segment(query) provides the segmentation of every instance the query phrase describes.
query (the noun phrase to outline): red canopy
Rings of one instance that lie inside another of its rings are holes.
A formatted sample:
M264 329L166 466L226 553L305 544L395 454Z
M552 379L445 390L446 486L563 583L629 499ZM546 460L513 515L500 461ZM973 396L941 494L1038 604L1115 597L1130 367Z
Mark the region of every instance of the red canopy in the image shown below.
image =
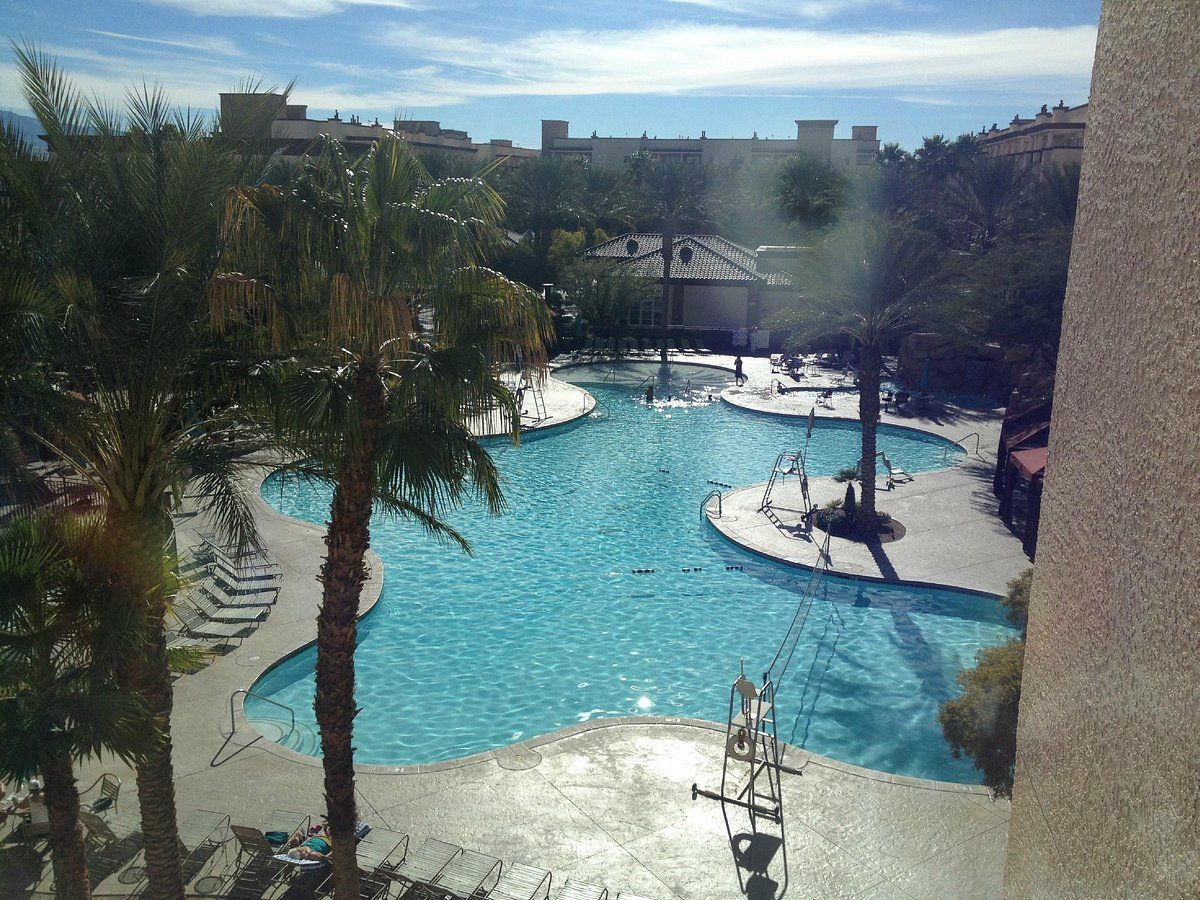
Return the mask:
M1047 463L1048 447L1039 447L1013 451L1010 455L1010 460L1025 477L1031 480L1035 477L1044 473Z

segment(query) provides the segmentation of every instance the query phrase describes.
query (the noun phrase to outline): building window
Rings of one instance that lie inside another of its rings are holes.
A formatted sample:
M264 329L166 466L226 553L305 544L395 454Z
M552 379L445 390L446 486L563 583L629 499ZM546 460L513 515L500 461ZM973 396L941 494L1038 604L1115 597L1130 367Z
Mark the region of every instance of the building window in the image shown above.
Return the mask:
M629 318L629 324L634 327L655 327L661 325L661 297L644 300L630 311Z

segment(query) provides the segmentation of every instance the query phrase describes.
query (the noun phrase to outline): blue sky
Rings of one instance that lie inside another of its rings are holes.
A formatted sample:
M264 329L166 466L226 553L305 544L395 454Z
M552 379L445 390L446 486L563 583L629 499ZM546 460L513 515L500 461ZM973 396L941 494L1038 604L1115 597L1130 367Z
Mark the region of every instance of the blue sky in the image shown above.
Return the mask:
M793 136L796 118L837 118L839 136L848 136L850 124L878 124L881 139L912 147L927 133L954 135L1064 100L1072 105L1086 101L1101 0L570 0L6 0L0 7L0 35L35 42L57 55L85 89L115 100L129 83L161 82L178 104L215 109L218 94L254 76L268 85L297 81L293 102L309 103L311 116L356 113L366 119L429 118L469 131L474 139L511 138L523 146L540 146L540 118L569 119L572 134L654 135ZM15 72L7 53L0 62L0 107L25 112Z

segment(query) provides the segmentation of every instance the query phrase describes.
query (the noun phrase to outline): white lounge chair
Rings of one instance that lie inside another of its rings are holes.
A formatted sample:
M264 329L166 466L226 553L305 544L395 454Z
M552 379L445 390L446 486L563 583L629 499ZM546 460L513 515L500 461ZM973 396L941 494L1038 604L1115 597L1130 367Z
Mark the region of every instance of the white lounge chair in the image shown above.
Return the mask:
M608 892L606 888L586 883L568 879L558 895L556 900L608 900Z
M552 879L551 872L520 863L510 863L502 869L498 882L487 895L489 900L548 900Z

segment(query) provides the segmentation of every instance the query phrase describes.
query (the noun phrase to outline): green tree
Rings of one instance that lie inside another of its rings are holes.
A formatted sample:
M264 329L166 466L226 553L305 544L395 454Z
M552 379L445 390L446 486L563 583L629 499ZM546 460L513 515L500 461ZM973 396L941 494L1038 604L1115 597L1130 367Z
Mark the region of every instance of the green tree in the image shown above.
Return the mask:
M322 599L318 622L315 713L320 731L336 898L347 900L360 896L356 862L353 740L356 629L373 505L466 548L466 542L439 516L472 494L497 513L503 504L499 476L488 453L471 432L471 421L498 408L518 437L520 412L500 377L501 367L513 363L540 370L551 323L539 297L479 265L504 215L500 197L481 179L432 180L404 142L387 136L354 164L335 140L322 143L286 186L244 190L232 206L228 230L233 249L215 301L229 328L248 321L265 324L262 333L284 357L267 369L275 374L274 391L264 411L294 471L332 483L333 498L325 539L327 555L321 570Z
M104 523L107 545L123 549L112 557L110 615L119 618L138 608L146 613L133 630L140 648L122 658L121 685L145 702L163 739L135 759L149 893L164 900L183 898L170 741L172 686L165 620L171 593L161 577L172 539L170 512L190 484L220 533L244 547L254 540L253 517L239 486L240 467L260 445L231 409L225 350L213 343L206 295L220 247L219 222L231 186L254 181L265 162L245 133L175 111L158 90L131 91L121 110L87 103L55 62L29 46L15 49L25 95L54 149L49 175L54 187L44 196L21 194L21 221L43 223L27 235L34 246L24 254L41 286L66 311L58 334L54 390L43 390L27 432L71 466L95 490L106 513Z
M669 332L670 290L675 238L681 233L706 230L711 220L711 195L708 170L700 165L680 160L661 160L647 153L633 154L628 163L628 174L641 199L640 208L647 224L641 227L659 230L662 238L663 276L661 283L661 308L660 361L665 365L668 360L667 344Z
M23 780L39 774L43 782L56 895L61 900L82 900L91 896L74 770L76 760L97 756L107 750L127 760L153 746L156 736L151 717L140 697L123 689L120 674L125 657L138 652L139 610L111 602L114 585L101 574L110 568L104 560L118 551L106 542L102 524L96 517L42 516L14 520L0 532L0 776Z
M859 391L859 413L862 435L859 467L862 474L858 510L860 531L865 539L877 535L876 490L877 433L884 354L894 349L900 338L921 322L943 272L935 238L903 220L891 220L878 216L845 221L817 246L812 265L799 273L805 295L798 305L780 314L780 324L792 327L797 338L804 341L838 333L848 337L857 353L856 373Z
M960 166L949 184L945 195L950 227L957 245L976 253L987 251L1003 239L1015 239L1027 231L1032 219L1028 172L1017 165L1013 157L988 158L984 157Z
M778 207L785 217L807 229L820 229L833 223L846 201L847 177L828 162L809 155L791 157L782 166L777 174L776 193Z
M938 718L954 758L969 755L995 797L1011 797L1016 761L1017 724L1025 646L1025 629L1034 569L1028 569L1010 583L1004 600L1009 620L1021 628L1021 636L996 647L988 648L976 653L976 666L960 671L957 680L962 692L942 705Z
M574 228L586 223L584 197L588 169L582 160L574 157L549 156L527 160L510 173L506 173L500 187L507 202L508 222L515 230L531 232L537 259L544 269L555 229Z
M590 260L577 262L568 272L563 284L583 318L598 332L609 333L615 332L634 307L655 295L657 287L651 280L637 275L626 266L607 261Z

